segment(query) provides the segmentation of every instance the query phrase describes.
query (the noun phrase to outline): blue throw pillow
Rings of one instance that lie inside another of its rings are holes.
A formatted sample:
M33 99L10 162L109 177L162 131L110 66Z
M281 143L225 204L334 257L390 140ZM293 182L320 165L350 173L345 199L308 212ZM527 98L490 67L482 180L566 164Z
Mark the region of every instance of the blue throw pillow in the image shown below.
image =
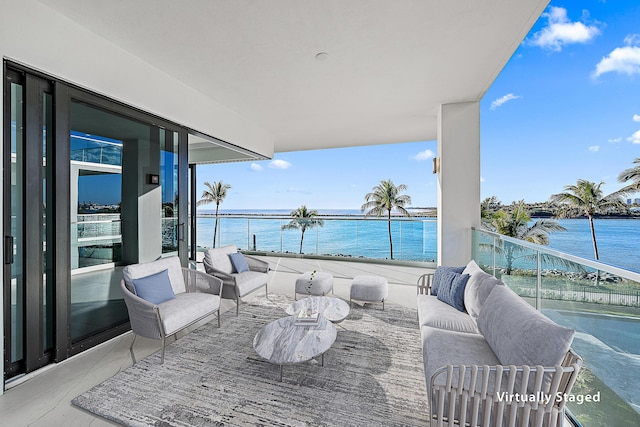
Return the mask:
M463 274L451 272L446 272L443 277L443 282L451 284L446 288L440 289L440 293L437 295L437 299L448 304L460 311L465 312L464 299L464 293L469 276L468 274Z
M445 273L449 272L458 273L462 273L466 266L460 267L438 266L434 274L432 286L431 291L431 295L437 296L443 284L443 277ZM444 284L447 288L449 284L450 285L450 282Z
M171 285L167 269L160 272L144 277L131 280L135 290L136 295L145 300L155 304L159 304L172 299L176 298L175 294Z
M236 273L240 273L245 272L250 270L246 259L243 254L238 252L239 253L235 253L229 254L229 257Z

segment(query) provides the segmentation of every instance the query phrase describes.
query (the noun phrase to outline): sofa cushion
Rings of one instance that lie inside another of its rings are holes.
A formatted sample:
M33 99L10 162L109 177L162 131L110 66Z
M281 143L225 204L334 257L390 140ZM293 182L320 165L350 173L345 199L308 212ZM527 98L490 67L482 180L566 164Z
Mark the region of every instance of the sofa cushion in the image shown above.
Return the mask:
M228 245L219 248L215 248L209 249L205 252L205 259L207 263L216 269L221 271L227 274L233 274L233 266L229 257L230 254L238 252L235 245Z
M559 365L568 351L573 339L574 331L556 324L535 309L506 286L495 286L483 305L477 322L479 331L483 334L502 365L541 365L547 367Z
M470 275L451 272L446 272L443 276L442 282L438 291L437 299L449 305L462 312L465 312L464 299L464 295L465 287Z
M148 276L137 278L131 280L133 285L135 294L141 298L156 305L172 299L176 298L172 288L167 269L165 269L160 272L152 274Z
M474 260L471 260L464 270L462 274L469 274L469 279L467 282L464 293L464 303L466 311L476 320L485 301L495 286L500 285L504 285L500 280L485 272L478 266Z
M268 280L268 276L266 273L251 271L247 271L242 273L237 273L235 280L238 291L240 297L243 297L254 290L262 286L266 285Z
M482 335L445 330L422 325L421 333L423 352L424 371L428 390L430 390L431 377L438 369L447 365L486 365L493 366L499 364L498 359ZM445 374L438 377L436 384L444 384Z
M431 295L437 295L440 287L443 283L443 279L444 275L448 272L458 273L462 273L465 267L438 266L434 273L432 285L431 290Z
M164 329L167 336L171 335L193 322L219 309L220 303L220 297L217 295L202 293L184 293L176 295L176 298L163 303L158 306Z
M438 300L438 297L431 295L418 295L417 306L420 326L427 326L454 331L472 333L479 333L476 324L468 314L460 311L449 305Z
M228 255L230 259L231 263L233 267L234 273L239 273L249 271L249 267L248 263L246 259L242 253L236 252L237 253L232 253Z
M128 265L123 270L123 276L126 283L131 284L131 280L147 276L167 269L172 288L174 293L177 294L186 292L186 288L180 260L176 255L171 257L163 258L150 262Z

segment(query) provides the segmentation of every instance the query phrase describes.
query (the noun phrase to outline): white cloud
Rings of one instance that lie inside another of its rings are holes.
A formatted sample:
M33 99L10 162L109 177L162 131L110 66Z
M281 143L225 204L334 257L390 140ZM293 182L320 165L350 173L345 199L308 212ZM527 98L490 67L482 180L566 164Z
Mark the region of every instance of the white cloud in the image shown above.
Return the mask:
M629 75L640 74L640 46L627 46L614 49L611 53L601 59L592 75L595 79L596 78L603 74L610 72L616 72Z
M548 24L541 30L535 33L529 44L554 51L560 52L565 45L576 43L587 43L601 33L599 29L596 25L588 25L582 22L572 22L567 18L567 9L559 7L550 7L548 11L541 16L547 18ZM585 14L583 12L583 19Z
M610 143L620 143L622 141L622 137L615 137L617 138L612 138L607 141Z
M633 121L636 122L640 122L640 115L636 114L634 114L633 117Z
M430 149L426 149L426 150L420 152L414 156L412 158L417 161L423 161L428 160L434 157L435 153L431 150Z
M262 166L256 163L251 163L250 168L251 170L256 171L260 171L264 168Z
M490 109L493 110L511 100L517 99L521 97L510 92L509 94L505 95L502 97L495 100L491 103Z
M598 152L600 150L600 146L596 145L588 147L588 150L591 152Z
M624 41L625 45L629 46L640 45L640 34L630 34L625 37Z
M480 182L483 183L485 182L485 180L481 175L480 180Z
M640 144L640 130L638 130L629 137L626 139L634 144Z
M290 162L283 160L279 159L275 159L270 162L269 165L270 168L279 169L283 169L281 170L287 169L292 165Z

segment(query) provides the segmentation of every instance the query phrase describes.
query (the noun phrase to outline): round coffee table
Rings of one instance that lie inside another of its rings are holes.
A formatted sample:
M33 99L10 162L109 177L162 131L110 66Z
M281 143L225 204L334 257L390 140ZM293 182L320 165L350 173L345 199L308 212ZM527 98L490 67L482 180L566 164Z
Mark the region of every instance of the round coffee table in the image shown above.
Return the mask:
M301 310L307 307L308 298L313 298L319 313L321 316L334 323L339 323L347 317L350 311L349 304L341 299L333 297L319 296L311 296L306 298L296 301L291 304L286 308L285 312L290 315L295 315Z
M336 326L321 315L316 325L295 325L295 316L289 316L269 323L261 328L254 338L253 346L257 354L271 363L280 365L280 381L282 381L282 375L283 365L293 364L305 362L322 355L322 366L324 366L324 353L332 346L335 341L337 333Z

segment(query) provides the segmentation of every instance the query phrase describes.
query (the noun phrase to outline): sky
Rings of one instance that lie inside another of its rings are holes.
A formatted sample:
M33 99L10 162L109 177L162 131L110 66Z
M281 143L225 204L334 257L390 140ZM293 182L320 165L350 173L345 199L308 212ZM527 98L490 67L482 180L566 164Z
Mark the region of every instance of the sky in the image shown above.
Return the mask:
M603 192L609 193L621 188L616 176L623 170L633 166L633 160L640 157L640 2L615 0L552 1L485 95L480 104L481 142L481 198L496 196L504 205L522 199L530 203L547 201L550 196L581 179L604 183ZM203 182L222 181L231 185L221 209L295 209L303 204L312 209L359 209L367 193L382 180L390 179L396 184L407 184L413 207L436 206L437 181L431 170L431 159L438 154L436 141L419 142L297 152L275 153L273 160L198 166L198 193L204 188Z

